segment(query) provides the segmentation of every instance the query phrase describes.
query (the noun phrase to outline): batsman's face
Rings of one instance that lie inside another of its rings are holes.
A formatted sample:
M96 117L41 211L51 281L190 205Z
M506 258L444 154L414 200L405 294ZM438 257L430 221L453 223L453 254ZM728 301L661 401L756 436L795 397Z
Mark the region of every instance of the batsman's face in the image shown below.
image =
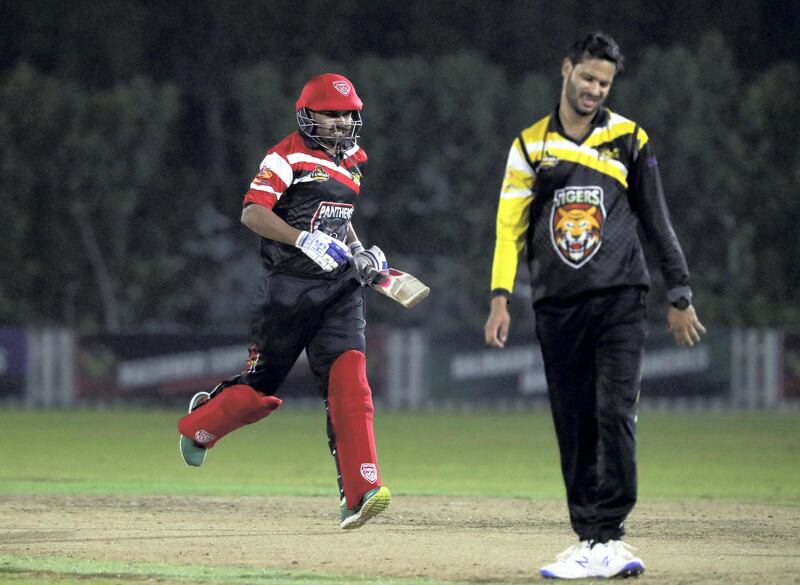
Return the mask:
M565 59L562 68L563 83L562 94L571 108L578 114L582 116L593 115L604 102L610 91L616 71L616 65L608 60L590 58L574 64L569 59Z
M352 111L310 111L310 116L316 125L319 136L333 138L338 140L347 138L353 125L353 118Z

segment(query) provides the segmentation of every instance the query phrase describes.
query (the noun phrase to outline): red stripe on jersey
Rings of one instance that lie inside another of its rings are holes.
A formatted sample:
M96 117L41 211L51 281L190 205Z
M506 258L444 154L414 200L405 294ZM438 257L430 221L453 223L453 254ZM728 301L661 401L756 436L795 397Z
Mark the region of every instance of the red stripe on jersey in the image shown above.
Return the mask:
M277 198L274 194L250 188L245 195L243 203L245 205L254 203L261 205L271 210L277 202Z

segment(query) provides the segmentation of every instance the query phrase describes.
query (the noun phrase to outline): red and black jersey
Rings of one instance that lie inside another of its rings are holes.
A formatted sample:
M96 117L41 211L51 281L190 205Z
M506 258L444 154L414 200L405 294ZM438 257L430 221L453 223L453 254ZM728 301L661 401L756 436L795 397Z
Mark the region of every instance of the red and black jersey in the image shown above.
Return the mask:
M310 232L320 230L344 242L360 191L360 183L368 156L358 144L345 152L341 159L332 157L318 147L309 145L298 132L294 132L270 149L261 163L260 168L244 198L244 205L256 204L265 206L293 227ZM261 255L264 268L276 271L333 278L348 270L346 266L327 273L295 247L261 237Z

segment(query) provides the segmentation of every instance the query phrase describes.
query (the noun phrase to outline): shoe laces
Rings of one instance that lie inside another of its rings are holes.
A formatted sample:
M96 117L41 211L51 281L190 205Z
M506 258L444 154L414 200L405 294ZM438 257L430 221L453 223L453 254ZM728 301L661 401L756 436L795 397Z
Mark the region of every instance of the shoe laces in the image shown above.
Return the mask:
M581 553L584 548L588 548L588 541L580 541L572 545L562 552L558 554L556 558L559 562L567 560Z
M621 540L609 540L606 544L611 550L612 554L628 558L632 558L635 556L634 553L637 549L633 546Z

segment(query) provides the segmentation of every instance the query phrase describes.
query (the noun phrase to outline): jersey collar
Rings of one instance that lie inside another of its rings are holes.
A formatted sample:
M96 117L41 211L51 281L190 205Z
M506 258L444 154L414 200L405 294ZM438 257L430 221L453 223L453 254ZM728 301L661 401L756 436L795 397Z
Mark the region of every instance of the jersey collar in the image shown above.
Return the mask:
M587 134L578 142L567 135L560 120L559 113L559 105L557 102L554 113L551 117L548 130L557 132L566 138L579 144L586 140L587 137L591 135L595 128L606 125L610 116L608 109L602 105L593 117Z

